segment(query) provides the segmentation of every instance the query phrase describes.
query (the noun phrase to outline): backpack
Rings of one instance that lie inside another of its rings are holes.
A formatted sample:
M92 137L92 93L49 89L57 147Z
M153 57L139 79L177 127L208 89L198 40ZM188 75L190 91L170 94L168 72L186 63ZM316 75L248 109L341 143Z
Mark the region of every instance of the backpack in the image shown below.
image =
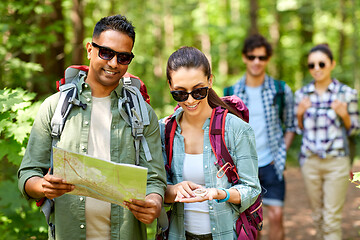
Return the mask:
M149 148L143 133L144 127L150 124L150 122L145 102L150 103L150 99L146 87L142 81L137 77L126 72L121 79L123 83L123 97L118 100L118 109L122 117L131 127L133 136L135 140L134 142L136 154L136 165L139 165L140 142L144 150L145 156L148 161L152 160ZM77 85L81 78L87 75L89 67L84 65L74 65L67 68L63 78L56 82L57 88L60 92L60 97L53 116L51 120L51 134L53 139L52 146L55 146L60 137L67 118L72 108L76 106L86 109L87 105L79 100ZM55 240L55 225L50 220L50 216L54 209L54 200L51 200L44 197L36 203L44 214L48 225L49 225L51 235ZM52 150L51 148L50 169L50 174L53 174L53 167Z
M237 173L236 167L226 146L224 138L225 126L225 120L228 110L219 106L213 109L210 124L209 134L211 146L217 160L216 165L226 174L229 183L233 185L242 182ZM247 209L243 212L239 214L239 217L236 222L236 232L238 236L238 240L248 239L249 240L256 240L257 232L262 229L263 220L262 203L261 195L259 195L255 202ZM167 162L165 166L167 172L171 177L171 168L172 158L173 142L177 125L175 118L176 117L170 116L165 120L165 146L167 158ZM222 97L222 100L239 114L244 121L248 122L249 118L249 113L247 108L240 98L236 96ZM158 234L157 239L168 239L169 228L161 234ZM168 216L170 215L168 211Z
M278 107L278 112L279 118L282 122L285 103L285 81L279 80L274 80L275 87L276 93L273 100L273 105L277 105ZM233 86L229 86L229 87L224 88L224 96L230 96L234 94L234 88Z

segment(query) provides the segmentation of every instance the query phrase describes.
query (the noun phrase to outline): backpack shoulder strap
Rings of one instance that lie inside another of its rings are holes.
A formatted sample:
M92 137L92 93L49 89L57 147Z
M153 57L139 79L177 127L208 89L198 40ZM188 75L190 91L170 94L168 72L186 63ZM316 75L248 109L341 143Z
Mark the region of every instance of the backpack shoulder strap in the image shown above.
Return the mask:
M59 85L60 95L58 103L53 116L51 120L52 138L59 138L61 134L66 120L71 110L74 105L82 107L84 109L88 106L79 100L78 93L77 84L83 76L87 76L85 71L69 67L65 72L65 80L63 81L63 85Z
M279 80L275 80L274 78L274 81L276 93L274 97L273 104L276 105L274 104L278 105L279 112L278 112L280 120L282 120L283 117L283 113L285 104L285 81Z
M230 96L234 94L234 91L233 86L229 86L229 87L224 88L224 96Z
M229 182L236 185L239 181L239 177L237 173L236 167L228 150L226 145L224 136L225 130L225 121L228 110L224 109L219 106L213 109L211 118L210 123L209 136L212 149L217 159L216 165L219 165L220 170L223 170L227 177Z
M135 140L136 160L136 165L140 164L139 163L140 145L141 142L147 161L151 161L152 157L147 143L146 139L143 134L144 132L144 127L150 124L149 116L144 98L140 92L141 83L139 79L135 78L128 77L124 77L121 79L123 82L123 97L119 99L118 107L121 115L126 122L130 125L132 130L132 134Z
M173 143L176 130L177 127L177 123L175 117L171 115L165 121L165 148L166 152L167 160L165 167L165 168L169 175L171 175L172 154L173 152Z

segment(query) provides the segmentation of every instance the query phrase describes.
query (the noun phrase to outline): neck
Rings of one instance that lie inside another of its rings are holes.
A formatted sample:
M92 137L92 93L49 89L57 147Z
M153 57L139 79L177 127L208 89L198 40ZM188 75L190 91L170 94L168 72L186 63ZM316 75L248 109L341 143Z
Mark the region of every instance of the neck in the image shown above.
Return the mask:
M330 78L327 79L322 81L315 81L315 87L316 91L321 92L325 91L331 83L332 81L332 79Z
M260 86L264 83L265 77L265 73L262 74L258 76L254 76L248 73L246 75L246 86L252 87L256 87Z
M97 81L94 81L88 76L86 80L85 80L88 85L89 83L90 89L91 87L91 92L93 97L97 97L100 98L109 96L114 89L118 86L118 84L113 86L105 86L101 84Z

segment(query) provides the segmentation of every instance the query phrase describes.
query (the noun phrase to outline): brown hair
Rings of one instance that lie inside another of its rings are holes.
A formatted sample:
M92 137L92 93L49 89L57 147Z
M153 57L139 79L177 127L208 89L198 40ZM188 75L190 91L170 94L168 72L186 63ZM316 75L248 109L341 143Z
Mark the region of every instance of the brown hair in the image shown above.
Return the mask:
M171 77L172 73L180 68L184 67L185 68L189 68L202 69L204 73L208 80L209 80L212 74L210 64L204 53L194 47L182 47L175 52L168 58L166 73L169 84L171 84ZM233 114L241 118L233 109L221 100L221 99L211 87L208 93L208 103L211 108L215 108L219 106L229 110Z

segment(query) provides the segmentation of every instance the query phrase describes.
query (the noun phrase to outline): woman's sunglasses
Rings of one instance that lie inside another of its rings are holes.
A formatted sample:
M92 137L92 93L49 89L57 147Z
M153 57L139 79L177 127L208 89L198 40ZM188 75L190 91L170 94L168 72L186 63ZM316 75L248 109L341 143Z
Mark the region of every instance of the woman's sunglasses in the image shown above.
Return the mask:
M323 62L319 62L318 65L321 69L325 68L326 64ZM308 66L309 69L314 69L315 67L315 63L309 63Z
M204 99L207 95L209 87L202 87L200 88L194 89L193 91L189 92L178 90L180 91L170 91L171 94L175 101L179 102L183 102L187 100L190 94L191 94L192 98L196 99L194 100L199 100Z
M123 52L118 52L111 49L107 47L101 46L93 42L92 41L92 45L97 48L99 49L98 54L98 55L101 59L109 61L110 60L116 55L117 59L117 62L122 65L129 65L134 57L134 55L133 53Z

